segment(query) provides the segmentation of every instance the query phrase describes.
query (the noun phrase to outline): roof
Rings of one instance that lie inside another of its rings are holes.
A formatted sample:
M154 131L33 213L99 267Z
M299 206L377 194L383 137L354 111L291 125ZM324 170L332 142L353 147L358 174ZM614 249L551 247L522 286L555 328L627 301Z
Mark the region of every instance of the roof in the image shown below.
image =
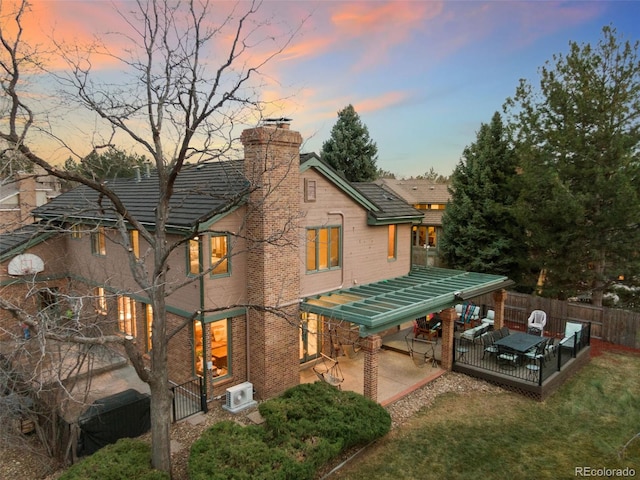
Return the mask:
M393 223L419 223L422 218L422 212L415 209L398 196L374 183L349 182L345 178L324 162L315 154L304 154L304 160L301 164L301 172L313 168L332 182L346 194L363 207L368 210L368 225L385 225Z
M315 313L333 319L346 321L359 325L361 337L379 332L433 312L439 311L471 298L507 287L514 283L504 276L470 272L432 267L415 267L410 273L404 276L339 290L306 298L301 307L303 311Z
M250 184L243 174L243 161L230 161L206 163L195 165L186 165L177 177L173 195L170 202L169 228L177 230L188 230L215 220L244 201L244 196L249 192ZM419 223L423 214L409 205L397 195L374 184L351 184L327 165L314 153L301 154L301 172L312 167L316 169L356 202L368 211L368 224L373 225L383 225L393 223ZM89 187L82 185L59 196L33 211L33 215L42 219L70 222L97 223L115 222L118 218L110 199ZM160 199L160 192L157 171L147 177L114 179L105 183L120 199L128 211L142 223L153 226L155 222L154 208Z
M242 161L224 161L185 166L177 177L173 194L170 204L169 226L180 229L186 229L226 211L248 192L249 182L243 177ZM81 185L34 210L33 214L38 217L48 219L84 221L93 223L115 221L117 217L111 201L88 186ZM122 179L105 182L119 197L128 211L142 223L149 225L155 224L155 215L154 208L160 198L158 175L155 171L149 177Z
M391 191L371 182L356 182L351 184L375 204L378 210L369 211L369 216L373 219L369 223L377 224L386 223L397 223L402 220L412 220L419 222L423 216L422 212L414 208L401 198Z
M23 252L27 249L43 241L59 232L59 230L53 227L49 227L44 223L35 223L24 226L13 231L0 234L0 261L3 261L10 257Z
M376 182L395 192L410 204L445 204L450 200L450 196L447 184L437 183L427 179L394 179L382 178Z

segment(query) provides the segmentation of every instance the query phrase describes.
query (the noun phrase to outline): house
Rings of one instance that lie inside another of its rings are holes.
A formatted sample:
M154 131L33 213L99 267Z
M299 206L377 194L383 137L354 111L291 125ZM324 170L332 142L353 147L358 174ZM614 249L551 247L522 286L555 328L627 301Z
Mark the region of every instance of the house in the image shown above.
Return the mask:
M448 184L437 183L427 179L394 179L384 178L376 181L386 189L390 190L423 213L423 218L419 225L415 225L412 230L413 264L439 266L441 265L439 254L439 240L442 234L442 217L450 196L448 189Z
M0 180L0 233L14 230L20 226L32 221L31 213L33 209L46 203L61 193L61 184L58 179L42 172L38 174L19 172Z
M507 279L498 276L434 269L414 272L411 267L412 231L424 215L380 184L350 184L315 155L299 155L302 138L284 122L246 130L242 135L244 160L186 165L177 179L166 230L167 241L174 244L165 281L170 380L178 384L199 375L204 378L208 394L215 395L232 386L250 380L259 398L269 398L299 383L299 365L321 353L331 341L331 325L340 324L342 330L365 338L365 371L376 368L381 332L429 312L448 308L464 296L502 289ZM26 289L34 293L26 297L33 312L55 301L55 297L92 299L70 307L73 314L80 309L104 331L134 336L143 355L150 350L153 314L147 292L133 277L129 262L133 257L139 273L147 276L153 250L140 233L118 218L107 198L81 185L33 211L42 230L17 231L0 245L0 283L5 298L24 299ZM150 173L137 178L113 181L110 185L128 209L148 230L155 227L154 207L159 196L158 177ZM0 331L15 331L15 320L0 310ZM24 266L24 255L33 255L43 261L39 272ZM365 394L376 399L376 378L365 378ZM23 266L10 273L8 266L13 262Z

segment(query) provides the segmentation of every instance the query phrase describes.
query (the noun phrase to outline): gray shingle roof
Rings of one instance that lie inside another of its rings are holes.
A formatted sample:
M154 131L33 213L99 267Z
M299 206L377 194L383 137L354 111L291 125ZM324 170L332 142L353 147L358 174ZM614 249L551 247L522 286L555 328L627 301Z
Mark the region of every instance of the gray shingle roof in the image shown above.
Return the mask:
M376 182L392 190L406 200L409 204L435 204L445 204L449 201L450 197L447 184L434 183L433 181L425 179L386 179L378 179Z
M250 184L243 174L243 161L227 161L193 165L186 165L177 177L170 207L169 226L180 229L188 229L215 216L226 211L230 206L237 205L248 192ZM36 209L33 213L37 218L60 221L90 223L110 223L117 219L113 206L110 200L87 186L79 186ZM160 197L158 175L154 173L147 178L118 179L107 182L107 186L115 192L130 213L143 224L152 225L156 222L154 210ZM380 210L369 210L369 217L379 221L402 219L409 221L420 218L423 213L415 209L399 196L390 190L373 183L355 183L350 185ZM318 157L313 154L302 154L303 162Z
M60 231L56 228L45 223L34 223L19 228L13 231L0 234L0 260L4 259L5 255L21 251L29 245L37 244Z
M242 161L226 161L194 165L186 165L177 177L173 194L170 203L169 225L178 228L189 228L222 212L231 205L236 204L248 191L249 183L243 176ZM36 217L71 221L106 222L114 221L116 217L111 201L91 188L81 185L33 211ZM155 223L155 209L160 197L158 177L156 173L152 173L148 178L119 179L107 182L107 186L116 193L130 213L143 223L150 225Z
M352 185L380 209L380 211L373 211L368 213L377 220L413 217L419 220L422 216L422 212L414 208L392 191L374 183L366 182L352 182Z

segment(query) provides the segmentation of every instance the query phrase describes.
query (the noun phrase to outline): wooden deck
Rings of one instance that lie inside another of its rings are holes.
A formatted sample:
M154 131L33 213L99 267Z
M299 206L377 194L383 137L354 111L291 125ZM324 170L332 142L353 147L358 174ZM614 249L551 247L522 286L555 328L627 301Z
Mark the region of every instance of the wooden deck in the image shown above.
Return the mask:
M585 344L574 356L571 350L565 348L545 360L544 365L540 371L533 374L526 368L526 363L517 366L501 364L496 357L484 353L484 347L477 343L471 345L465 344L467 351L462 357L457 351L452 370L482 379L541 401L547 398L590 360L590 346Z

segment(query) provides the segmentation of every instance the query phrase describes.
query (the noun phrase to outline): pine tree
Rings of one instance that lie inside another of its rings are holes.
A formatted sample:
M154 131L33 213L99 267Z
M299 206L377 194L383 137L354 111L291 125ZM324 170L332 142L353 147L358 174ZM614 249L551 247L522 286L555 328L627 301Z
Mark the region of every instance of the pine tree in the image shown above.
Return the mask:
M536 89L522 80L513 100L508 100L507 107L513 108L511 122L523 171L522 178L527 187L522 191L520 214L530 233L529 242L545 276L543 294L562 298L583 291L592 291L592 302L600 306L603 293L610 282L622 273L629 277L639 272L638 245L640 241L640 79L640 62L637 55L638 43L619 42L614 28L604 27L602 38L595 47L571 43L567 55L558 54L541 69L540 88Z
M377 169L376 165L377 155L377 145L370 139L368 128L363 123L351 104L338 112L338 119L331 132L331 138L322 144L321 159L344 175L346 179L352 182L371 181L377 179Z
M443 237L440 244L441 253L451 267L472 271L506 275L515 280L519 280L527 258L527 253L523 240L524 231L514 219L513 206L518 196L518 177L516 171L516 160L500 115L496 112L493 116L490 124L481 124L476 141L464 149L463 158L452 173L450 188L451 200L443 216Z

